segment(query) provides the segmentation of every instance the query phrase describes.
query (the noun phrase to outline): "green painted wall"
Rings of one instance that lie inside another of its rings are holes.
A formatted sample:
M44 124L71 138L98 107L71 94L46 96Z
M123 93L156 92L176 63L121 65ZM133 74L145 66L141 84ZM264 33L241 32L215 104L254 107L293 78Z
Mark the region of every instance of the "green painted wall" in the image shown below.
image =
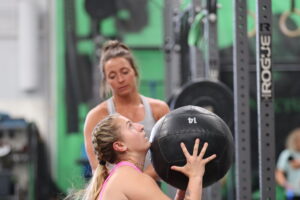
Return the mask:
M58 0L56 3L57 14L56 17L56 26L57 32L56 36L57 40L56 45L57 45L56 54L56 62L57 66L56 71L57 83L56 87L57 91L57 111L56 115L57 131L57 152L56 159L57 157L56 174L56 181L59 187L66 191L68 187L69 188L82 182L81 169L76 163L76 160L79 159L80 151L83 139L80 134L67 134L66 122L65 95L65 72L64 68L65 58L64 31L64 23L63 18L64 12L63 1Z

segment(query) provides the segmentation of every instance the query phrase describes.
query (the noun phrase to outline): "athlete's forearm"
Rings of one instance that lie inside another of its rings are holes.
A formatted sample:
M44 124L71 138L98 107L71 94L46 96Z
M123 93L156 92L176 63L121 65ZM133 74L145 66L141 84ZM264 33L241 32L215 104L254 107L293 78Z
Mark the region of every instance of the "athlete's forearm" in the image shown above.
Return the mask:
M202 198L202 176L201 178L197 177L193 177L189 179L189 181L188 186L186 191L184 200L201 200Z
M279 170L276 170L275 173L275 178L278 184L282 186L283 187L287 186L286 185L286 181L287 182L284 174L283 171Z
M182 190L180 190L178 189L175 196L174 200L184 200L185 195L186 191Z

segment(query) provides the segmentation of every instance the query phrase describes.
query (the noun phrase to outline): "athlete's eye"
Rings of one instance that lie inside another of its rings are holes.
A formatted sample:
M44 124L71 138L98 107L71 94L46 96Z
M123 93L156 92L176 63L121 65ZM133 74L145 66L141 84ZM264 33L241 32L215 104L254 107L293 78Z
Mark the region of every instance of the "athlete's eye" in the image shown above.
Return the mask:
M131 128L132 126L132 124L129 120L128 124L128 128Z
M116 74L114 73L110 73L108 76L109 79L114 79L116 76Z
M124 69L121 71L123 75L124 73L125 75L129 73L129 70L128 69Z

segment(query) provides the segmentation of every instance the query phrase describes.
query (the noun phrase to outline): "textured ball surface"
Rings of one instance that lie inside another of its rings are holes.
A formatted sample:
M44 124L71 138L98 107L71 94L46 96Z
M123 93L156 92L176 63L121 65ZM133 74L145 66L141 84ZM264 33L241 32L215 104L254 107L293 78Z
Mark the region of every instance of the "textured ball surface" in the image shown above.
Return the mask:
M233 138L230 130L224 121L219 117L213 113L203 108L195 106L184 106L172 111L159 120L152 129L150 140L152 144L150 149L151 153L151 158L154 168L158 174L164 181L177 188L184 190L186 189L188 182L188 177L181 173L170 169L172 165L181 166L186 165L186 160L179 143L184 142L191 155L196 137L200 139L199 152L205 142L208 142L208 148L204 157L204 158L214 154L218 156L206 165L205 173L203 179L203 187L209 186L219 180L226 174L232 163L234 154Z

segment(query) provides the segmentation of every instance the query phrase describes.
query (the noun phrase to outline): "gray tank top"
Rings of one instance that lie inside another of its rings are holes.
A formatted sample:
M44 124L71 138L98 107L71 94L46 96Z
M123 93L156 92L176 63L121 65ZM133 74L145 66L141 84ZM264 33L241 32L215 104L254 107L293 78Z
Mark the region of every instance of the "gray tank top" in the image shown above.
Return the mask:
M153 116L151 108L149 103L145 97L141 95L142 96L140 96L145 109L145 116L142 122L137 122L144 125L144 129L148 138L150 138L150 134L153 127L156 121L155 120ZM107 102L108 113L111 114L112 114L116 113L115 106L112 97L108 99Z
M145 116L143 120L143 121L137 123L143 124L145 132L148 138L150 138L151 131L156 122L153 116L151 108L149 103L145 97L141 95L140 96L145 109ZM108 112L109 114L113 114L116 113L115 106L112 97L107 100L107 104ZM146 156L144 167L144 170L150 163L150 152L149 150Z

